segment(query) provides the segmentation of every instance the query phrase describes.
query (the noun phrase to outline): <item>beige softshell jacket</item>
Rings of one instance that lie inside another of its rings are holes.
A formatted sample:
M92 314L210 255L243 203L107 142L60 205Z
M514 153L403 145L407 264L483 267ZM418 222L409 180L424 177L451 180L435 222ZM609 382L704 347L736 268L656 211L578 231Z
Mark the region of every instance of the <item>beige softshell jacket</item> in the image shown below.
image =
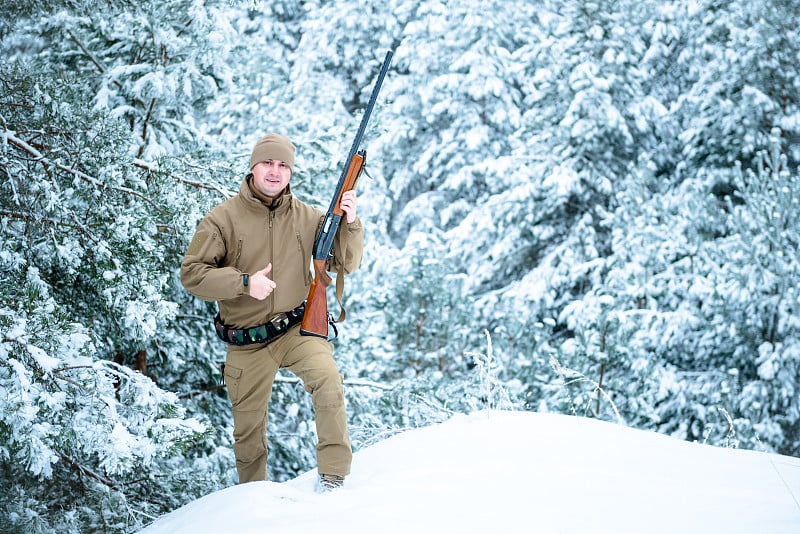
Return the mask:
M323 212L298 200L288 191L269 205L255 196L245 177L237 195L224 201L207 214L198 225L181 265L181 282L190 293L206 301L217 301L223 322L229 327L246 328L264 324L278 313L290 311L304 301L313 280L311 269L311 257L316 236L324 216ZM363 230L360 219L348 224L343 220L334 241L335 257L328 262L328 271L349 274L360 266L363 250ZM272 263L272 272L267 276L275 281L276 287L267 299L260 301L249 296L243 284L243 275L254 273Z

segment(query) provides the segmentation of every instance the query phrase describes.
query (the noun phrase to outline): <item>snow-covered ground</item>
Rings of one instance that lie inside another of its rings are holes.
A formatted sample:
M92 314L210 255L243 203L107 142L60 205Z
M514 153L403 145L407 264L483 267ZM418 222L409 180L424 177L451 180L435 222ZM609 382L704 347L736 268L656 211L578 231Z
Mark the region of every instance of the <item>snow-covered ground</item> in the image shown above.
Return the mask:
M456 417L442 424L403 433L355 453L352 472L342 490L326 494L314 493L316 472L308 472L286 483L260 482L236 486L210 494L163 517L142 532L149 534L249 532L307 534L448 533L677 534L800 534L800 459L760 452L710 447L586 418L540 413L487 411Z

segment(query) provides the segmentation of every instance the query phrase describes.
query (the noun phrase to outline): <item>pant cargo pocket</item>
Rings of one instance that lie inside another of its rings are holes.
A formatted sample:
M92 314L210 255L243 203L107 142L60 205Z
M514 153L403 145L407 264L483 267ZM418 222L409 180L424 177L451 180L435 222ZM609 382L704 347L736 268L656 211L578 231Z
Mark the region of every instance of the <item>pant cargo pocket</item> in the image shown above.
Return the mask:
M230 364L226 364L224 370L224 377L228 392L229 397L233 406L238 405L240 394L239 387L243 370L239 368L231 366Z

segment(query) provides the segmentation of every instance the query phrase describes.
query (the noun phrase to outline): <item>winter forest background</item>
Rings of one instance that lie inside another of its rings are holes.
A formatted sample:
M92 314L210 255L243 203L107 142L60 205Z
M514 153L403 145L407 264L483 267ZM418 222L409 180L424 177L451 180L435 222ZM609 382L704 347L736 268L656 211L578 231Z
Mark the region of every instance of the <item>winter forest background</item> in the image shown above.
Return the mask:
M347 320L341 327L335 355L346 380L352 438L357 450L394 433L483 408L557 412L598 418L703 443L800 455L800 174L799 13L794 0L604 0L483 0L447 2L432 0L295 1L175 0L1 0L0 5L0 467L0 532L134 531L181 504L235 483L229 406L218 368L225 354L210 325L216 308L191 297L178 283L178 265L196 224L206 211L237 189L256 139L268 130L286 133L299 146L293 191L325 209L386 49L395 49L394 59L365 139L369 176L358 184L368 247L361 270L346 279ZM315 466L311 401L291 374L275 386L269 423L271 479L284 481Z

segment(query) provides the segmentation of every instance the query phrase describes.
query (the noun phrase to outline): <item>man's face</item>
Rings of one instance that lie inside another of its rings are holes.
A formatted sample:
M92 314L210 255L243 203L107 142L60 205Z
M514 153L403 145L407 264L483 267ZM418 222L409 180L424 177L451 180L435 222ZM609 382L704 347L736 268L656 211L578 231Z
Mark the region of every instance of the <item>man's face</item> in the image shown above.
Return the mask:
M288 185L292 172L288 165L285 162L277 160L268 160L258 163L252 168L253 178L253 185L259 192L268 197L273 198L277 198L286 187Z

